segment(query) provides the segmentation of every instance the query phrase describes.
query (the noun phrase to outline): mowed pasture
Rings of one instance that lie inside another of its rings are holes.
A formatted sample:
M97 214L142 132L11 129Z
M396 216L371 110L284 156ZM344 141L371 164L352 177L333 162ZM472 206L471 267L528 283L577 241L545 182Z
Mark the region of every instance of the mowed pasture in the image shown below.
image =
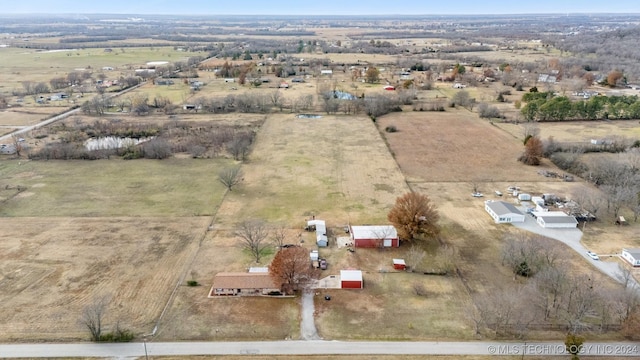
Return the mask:
M182 159L170 159L163 161L134 160L80 161L49 161L45 162L8 160L2 162L2 186L23 187L25 191L8 193L1 205L0 231L0 297L4 305L0 308L0 337L3 341L20 340L79 340L88 338L88 331L78 322L84 307L106 295L110 300L105 321L105 327L112 329L117 323L137 334L148 333L164 307L173 288L185 272L226 190L215 178L218 171L228 165L227 161Z
M0 215L8 217L92 217L117 216L166 216L177 217L208 216L214 213L224 194L224 187L216 179L219 170L233 164L225 160L195 159L169 159L162 161L141 160L131 161L118 160L100 161L6 161L2 163L2 184L12 187L20 186L26 189L1 205Z
M334 224L353 224L385 221L387 213L397 197L408 191L403 175L387 149L384 141L369 118L362 116L323 116L318 119L299 118L292 114L273 114L268 116L259 133L247 164L243 166L244 176L242 184L227 196L218 215L218 223L229 225L236 223L239 219L252 218L263 219L269 222L280 222L302 227L305 219L315 215Z

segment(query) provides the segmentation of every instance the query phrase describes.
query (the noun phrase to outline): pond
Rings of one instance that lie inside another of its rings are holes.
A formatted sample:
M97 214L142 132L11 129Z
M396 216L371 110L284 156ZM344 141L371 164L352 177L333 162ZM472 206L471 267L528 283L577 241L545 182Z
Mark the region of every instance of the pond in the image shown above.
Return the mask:
M134 146L150 140L154 137L141 138L137 139L138 138L121 137L109 136L107 137L93 138L85 141L84 145L86 149L91 151L96 150L105 150L116 149L125 147Z

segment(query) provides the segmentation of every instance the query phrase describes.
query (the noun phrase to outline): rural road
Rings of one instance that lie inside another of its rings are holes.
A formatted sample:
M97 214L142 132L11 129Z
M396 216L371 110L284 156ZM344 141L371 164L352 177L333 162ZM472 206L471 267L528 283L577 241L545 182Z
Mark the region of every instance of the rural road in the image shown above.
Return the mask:
M568 246L575 251L587 261L601 272L618 282L622 283L622 275L617 261L613 262L600 261L591 259L586 253L588 249L584 247L580 241L582 236L582 231L576 228L572 229L545 229L538 225L532 216L526 215L524 223L512 223L512 225L524 230L545 236L560 241ZM631 276L629 286L640 292L640 286L636 280ZM601 259L604 256L600 255Z
M402 355L523 355L550 356L567 354L563 342L534 342L530 343L504 342L351 342L314 340L316 341L276 341L254 342L188 342L113 343L104 344L88 343L64 344L30 344L0 345L0 358L8 358L77 357L129 358L133 357L158 356L234 355L350 355L354 354L371 355L395 354ZM640 357L640 344L636 343L618 342L614 343L586 343L580 350L582 355L619 356Z
M38 123L34 125L21 127L14 131L10 133L0 137L0 143L6 142L11 139L12 136L21 134L26 133L30 131L50 124L70 116L77 113L81 111L80 107L75 109L71 109L63 113ZM115 98L135 89L136 89L146 83L141 83L139 84L128 88L116 93L109 96L111 98Z

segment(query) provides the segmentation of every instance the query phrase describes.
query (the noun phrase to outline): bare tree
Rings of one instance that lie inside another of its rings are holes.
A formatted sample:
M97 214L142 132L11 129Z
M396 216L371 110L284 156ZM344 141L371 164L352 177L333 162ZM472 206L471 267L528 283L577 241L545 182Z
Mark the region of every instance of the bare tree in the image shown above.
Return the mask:
M618 263L618 271L616 274L616 279L623 285L624 289L626 289L631 285L633 285L634 281L633 274L631 270L628 266Z
M538 291L536 293L538 299L537 304L544 315L545 320L557 315L558 310L562 304L562 298L569 283L570 278L567 269L563 266L554 266L542 269L536 276L534 285Z
M595 310L597 303L599 299L595 282L591 276L587 275L578 275L573 277L570 282L565 295L566 299L561 316L567 324L571 333L578 334L587 326L584 321L587 316Z
M23 148L21 139L15 134L12 134L11 136L13 147L14 145L15 152L18 157L20 157Z
M106 295L102 297L94 299L92 303L88 304L84 309L80 321L89 330L92 341L100 341L103 328L103 321L110 298Z
M422 248L413 243L409 250L405 256L406 264L408 267L408 271L412 272L416 270L416 269L422 262L426 255L426 252Z
M257 264L259 263L264 251L269 246L265 242L265 240L268 236L268 231L266 226L262 220L246 220L238 225L238 230L235 232L236 236L240 238L240 243L243 248L250 252L255 259Z
M277 89L272 92L271 92L269 97L271 102L273 106L277 108L278 108L281 112L284 105L284 100L282 96L282 94L279 89Z
M278 249L282 249L282 247L285 243L286 235L286 229L284 226L280 225L273 228L271 232L272 234L274 244Z
M604 204L605 200L600 190L594 188L580 187L573 193L573 199L585 210L596 216L599 211Z
M506 234L502 251L502 264L509 266L513 273L525 277L529 277L534 275L542 269L554 265L560 255L559 251L554 242L539 236L531 236L524 234Z
M234 167L232 168L228 168L223 170L218 173L218 179L230 192L233 187L240 183L242 180L242 170L238 167Z

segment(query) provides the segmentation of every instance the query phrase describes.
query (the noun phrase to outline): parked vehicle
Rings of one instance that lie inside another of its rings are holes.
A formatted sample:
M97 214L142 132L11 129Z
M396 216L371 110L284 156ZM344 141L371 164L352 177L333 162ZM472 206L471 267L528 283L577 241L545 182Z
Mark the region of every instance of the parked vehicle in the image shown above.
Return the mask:
M593 252L591 251L587 251L587 255L592 259L595 260L599 260L599 256Z
M319 266L321 270L326 270L327 268L327 264L328 266L326 259L320 259L319 262Z

